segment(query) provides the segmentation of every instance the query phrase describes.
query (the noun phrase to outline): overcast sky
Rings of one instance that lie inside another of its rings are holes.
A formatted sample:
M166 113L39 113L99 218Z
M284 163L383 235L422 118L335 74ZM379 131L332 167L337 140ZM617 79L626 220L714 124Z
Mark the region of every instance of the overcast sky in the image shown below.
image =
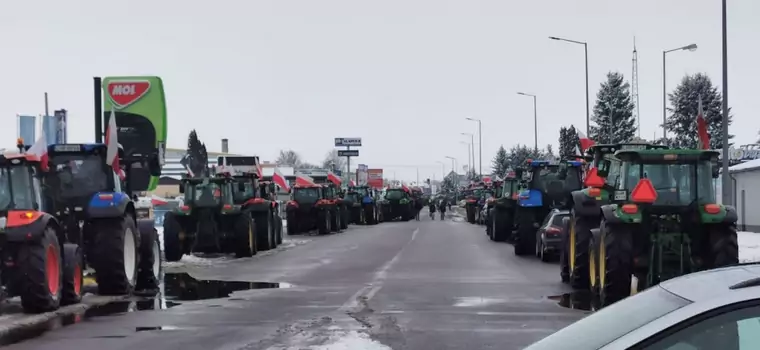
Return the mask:
M499 145L533 144L532 99L515 94L518 90L538 95L539 145L558 144L558 127L573 124L585 128L583 46L549 40L548 35L589 42L590 91L592 107L598 87L608 70L620 70L630 80L633 36L638 44L642 138L661 134L662 102L662 50L697 43L699 50L668 53L668 87L673 88L686 73L706 72L721 87L721 9L719 0L538 0L528 1L494 0L386 0L218 1L176 0L84 1L0 1L0 119L7 125L0 132L5 147L11 146L15 135L15 115L43 113L43 91L50 94L51 109L69 109L69 137L73 142L93 140L92 76L125 75L157 75L163 78L167 95L170 147L185 147L188 132L195 128L210 150L219 150L220 138L227 137L234 152L259 154L264 160L273 160L281 148L293 148L309 161L319 162L332 147L333 137L362 137L361 157L352 161L386 169L386 177L416 179L415 165L420 165L420 177L440 177L442 160L451 168L446 156L458 157L460 166L468 162L465 132L477 132L477 124L463 119L468 115L482 120L484 173ZM729 102L736 117L730 131L738 144L754 142L760 123L758 47L760 0L729 0Z

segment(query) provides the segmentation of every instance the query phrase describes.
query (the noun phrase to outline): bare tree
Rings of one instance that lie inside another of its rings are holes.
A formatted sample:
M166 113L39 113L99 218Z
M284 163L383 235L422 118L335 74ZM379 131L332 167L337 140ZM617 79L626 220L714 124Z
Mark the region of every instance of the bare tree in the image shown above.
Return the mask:
M279 165L284 165L288 166L297 167L301 165L302 161L300 155L291 149L286 150L280 150L279 154L275 162Z
M332 169L334 165L334 167L342 171L346 171L345 166L346 168L347 161L345 157L338 156L338 149L334 149L326 153L325 157L322 163L322 168L328 169Z

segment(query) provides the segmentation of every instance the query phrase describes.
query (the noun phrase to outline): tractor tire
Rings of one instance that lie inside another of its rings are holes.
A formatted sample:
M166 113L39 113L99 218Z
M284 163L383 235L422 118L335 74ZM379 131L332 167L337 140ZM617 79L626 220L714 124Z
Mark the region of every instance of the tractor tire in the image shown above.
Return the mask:
M157 230L151 226L140 231L140 249L139 247L140 262L137 275L137 282L136 289L142 291L152 291L157 292L159 289L159 284L161 268L160 245Z
M631 291L631 282L634 271L633 231L623 225L609 225L603 219L600 226L600 237L597 266L599 267L600 278L599 289L599 299L602 306L607 306L630 295Z
M95 269L99 295L126 295L132 292L136 284L139 265L139 233L136 228L134 219L129 216L117 218L99 220L97 224L98 233L95 237L94 247L97 253L93 265Z
M569 233L569 218L566 218L563 222L563 234L561 238L561 245L559 261L560 265L560 275L562 283L569 283L570 279L569 259L568 255L570 251L569 246L569 241L568 237Z
M508 236L507 233L511 234L511 229L508 233L504 220L503 215L494 215L497 213L492 213L491 216L492 226L493 224L492 231L492 237L494 241L498 242L502 242L506 241Z
M291 212L286 214L287 232L288 235L296 235L300 233L298 223L296 219L295 214Z
M710 258L705 260L710 263L709 268L717 268L736 264L739 262L738 251L738 242L737 233L735 225L731 224L725 225L711 225L708 230L709 234L710 250Z
M513 232L515 227L514 216L514 208L511 208L506 211L504 219L504 229L505 241L512 243L515 241Z
M589 288L589 257L588 255L591 236L591 227L585 218L576 215L574 210L571 210L570 217L570 226L568 232L568 238L570 277L570 283L573 288L585 290Z
M514 245L514 251L515 255L520 256L527 255L535 252L535 233L534 220L535 213L531 210L527 210L520 212L517 216L518 221L517 236Z
M167 261L171 262L180 261L184 252L183 242L179 237L184 236L182 227L175 217L174 213L168 211L164 216L163 228L164 248L164 256Z
M340 210L339 208L335 208L331 210L331 218L330 227L331 225L330 231L333 232L340 232L341 230L340 226L341 226Z
M274 248L274 229L272 221L272 213L268 210L264 212L253 212L253 215L255 226L256 241L257 251L267 251Z
M39 242L30 242L19 245L18 258L19 273L17 283L23 309L28 313L38 313L56 310L60 305L62 290L63 271L62 266L63 264L61 250L58 239L53 228L47 226Z
M243 258L250 257L257 254L258 248L258 237L257 226L253 218L250 215L244 214L237 218L233 229L236 243L235 246L235 254L236 258Z
M77 244L66 243L63 247L63 282L60 306L70 305L80 303L82 298L83 276L83 253Z
M283 242L283 233L284 235L283 228L283 221L281 217L277 216L276 218L275 216L275 221L277 229L276 232L276 243L279 247Z
M475 224L475 215L474 208L468 205L467 207L466 205L466 218L468 223Z
M350 214L349 210L347 206L342 206L340 210L341 215L340 216L340 229L345 231L348 227L349 222L350 218Z
M320 209L317 215L317 224L318 234L323 235L331 233L331 217L329 209Z

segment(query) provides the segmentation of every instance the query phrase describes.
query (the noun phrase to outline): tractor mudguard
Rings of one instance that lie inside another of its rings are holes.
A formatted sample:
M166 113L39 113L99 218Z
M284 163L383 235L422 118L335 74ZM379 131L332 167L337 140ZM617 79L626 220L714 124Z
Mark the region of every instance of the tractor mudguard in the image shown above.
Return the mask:
M4 234L6 242L19 242L36 241L42 238L45 230L51 220L55 221L55 218L46 213L33 211L17 211L13 210L8 212L7 220L4 229L0 227L0 232ZM31 218L27 215L31 212ZM15 216L18 218L11 218Z
M573 207L577 215L586 217L590 217L599 216L600 210L600 203L595 198L588 196L584 191L580 190L571 192Z
M129 203L131 203L130 197L123 193L115 193L99 192L92 196L87 207L86 212L89 218L111 218L123 216Z
M625 222L617 215L617 204L610 204L601 206L601 211L603 216L607 223L613 224Z
M707 224L726 223L731 224L735 224L738 220L738 215L736 210L733 206L725 205L718 205L721 207L721 211L715 214L710 214L705 211L704 206L700 206L699 212L702 223Z

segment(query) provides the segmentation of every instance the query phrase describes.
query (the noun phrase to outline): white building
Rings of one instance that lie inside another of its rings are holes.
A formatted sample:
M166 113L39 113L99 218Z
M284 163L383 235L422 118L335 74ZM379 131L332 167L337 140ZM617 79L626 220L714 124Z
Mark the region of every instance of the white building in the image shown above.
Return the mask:
M754 209L760 208L760 158L729 167L729 172L733 183L732 186L733 191L732 196L739 218L737 225L739 231L745 231L760 232L760 215L756 216Z

